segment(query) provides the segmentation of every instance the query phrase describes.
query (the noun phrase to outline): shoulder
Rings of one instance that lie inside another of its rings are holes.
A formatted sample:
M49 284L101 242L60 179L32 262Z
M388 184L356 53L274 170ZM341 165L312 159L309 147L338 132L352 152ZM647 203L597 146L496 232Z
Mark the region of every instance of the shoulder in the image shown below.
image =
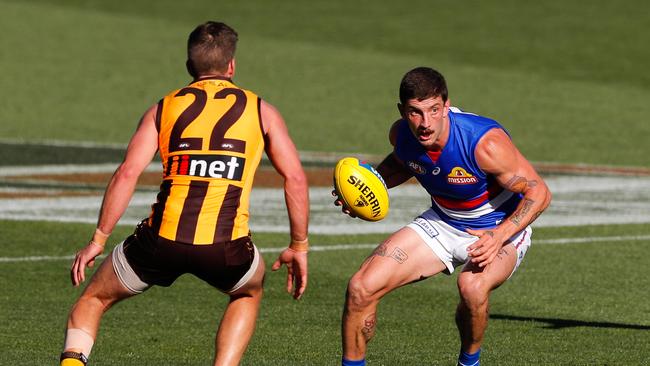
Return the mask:
M517 156L518 151L507 133L501 128L492 128L485 133L479 140L476 145L474 152L476 160L480 168L487 172L493 172L495 168L512 159Z
M401 127L405 122L403 119L399 119L393 123L389 131L389 140L392 146L396 146L399 131Z
M259 105L262 128L264 133L268 133L269 129L270 129L279 124L284 125L284 120L281 114L277 108L271 104L260 98L259 99Z

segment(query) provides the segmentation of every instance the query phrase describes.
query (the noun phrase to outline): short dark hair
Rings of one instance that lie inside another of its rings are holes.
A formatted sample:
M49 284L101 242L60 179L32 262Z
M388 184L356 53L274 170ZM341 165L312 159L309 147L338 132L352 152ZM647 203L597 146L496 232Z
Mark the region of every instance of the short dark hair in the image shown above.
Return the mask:
M422 100L427 98L440 96L445 103L448 98L448 91L445 80L442 74L432 68L426 67L418 67L411 70L404 75L400 84L399 95L401 104L405 104L408 100L413 99Z
M193 76L216 72L223 73L227 71L228 64L234 57L238 35L234 29L225 24L220 22L209 21L196 27L189 36L187 48L188 60L188 66L198 75Z

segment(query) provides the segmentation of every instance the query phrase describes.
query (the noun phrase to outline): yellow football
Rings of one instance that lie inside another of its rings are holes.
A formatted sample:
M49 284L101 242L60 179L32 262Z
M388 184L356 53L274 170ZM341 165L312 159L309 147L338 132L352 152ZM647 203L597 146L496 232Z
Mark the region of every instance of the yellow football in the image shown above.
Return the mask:
M340 160L337 164L334 171L334 187L338 195L350 211L356 216L367 221L378 221L386 217L389 210L389 197L387 188L382 178L376 170L369 164L352 157L347 157Z

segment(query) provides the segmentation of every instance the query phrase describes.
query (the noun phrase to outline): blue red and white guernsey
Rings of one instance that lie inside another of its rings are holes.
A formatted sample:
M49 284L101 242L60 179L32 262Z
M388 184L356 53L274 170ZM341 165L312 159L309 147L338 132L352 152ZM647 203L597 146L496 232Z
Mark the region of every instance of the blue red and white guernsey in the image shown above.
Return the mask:
M476 145L484 134L494 128L505 130L499 123L491 119L462 111L452 106L449 112L449 138L441 152L426 151L412 133L406 120L398 121L396 141L394 152L431 196L433 209L444 222L460 230L493 228L514 211L522 198L521 194L511 192L499 186L494 177L487 174L478 167L474 153Z

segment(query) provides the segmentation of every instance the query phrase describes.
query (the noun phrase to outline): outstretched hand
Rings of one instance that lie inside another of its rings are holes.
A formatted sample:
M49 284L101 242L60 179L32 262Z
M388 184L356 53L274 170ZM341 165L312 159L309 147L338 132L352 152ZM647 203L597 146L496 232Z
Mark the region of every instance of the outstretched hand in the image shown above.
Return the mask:
M94 266L96 257L102 253L104 249L104 246L98 244L91 240L88 245L78 252L77 252L71 268L71 279L72 285L76 287L80 285L80 283L85 281L85 270L87 266L91 268Z
M473 236L477 236L478 240L471 244L467 249L469 257L472 257L471 262L476 264L480 267L484 267L491 263L494 259L503 245L505 239L501 237L501 234L495 230L491 229L485 230L481 230L467 229L466 232Z
M347 205L344 203L339 194L336 190L332 190L332 196L336 197L336 201L335 199L334 204L336 206L341 206L341 209L343 213L348 215L353 218L354 218L358 217L352 213L349 209Z
M296 300L300 299L305 291L307 285L308 271L308 266L307 251L297 251L291 248L287 248L281 252L277 260L273 263L272 268L273 271L277 271L284 263L287 267L287 282L286 289L289 294L293 292L293 296Z

